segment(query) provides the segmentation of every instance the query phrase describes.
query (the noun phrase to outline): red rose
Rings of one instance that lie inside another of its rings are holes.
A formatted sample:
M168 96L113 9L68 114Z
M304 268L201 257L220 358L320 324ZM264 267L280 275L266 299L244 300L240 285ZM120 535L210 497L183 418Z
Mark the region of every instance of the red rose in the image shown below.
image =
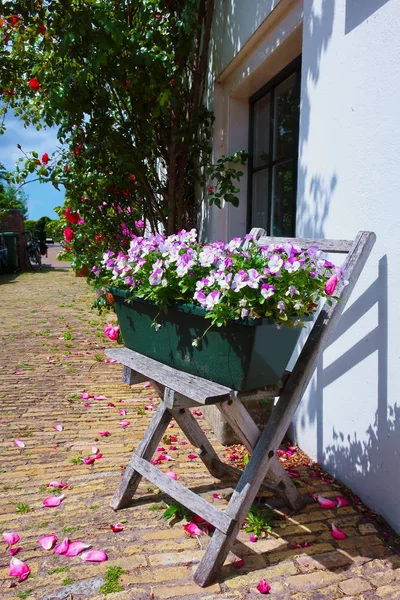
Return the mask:
M12 26L16 25L19 21L20 20L19 16L13 16L11 19L11 24Z
M30 86L32 90L37 91L40 87L40 85L37 79L35 78L33 78L29 80L29 86Z
M130 179L131 181L135 181L135 179L136 179L134 175L130 175Z
M49 157L48 153L44 153L42 156L42 163L45 165L47 165L49 161Z
M74 234L73 230L69 227L66 227L64 230L64 237L67 243L71 243L74 238Z
M46 31L46 27L43 25L42 24L39 28L39 32L43 35L44 35Z
M73 224L77 224L80 220L80 215L76 212L71 212L71 208L69 207L67 207L64 213L66 219L69 223Z
M65 246L65 250L70 251L71 250L70 246Z
M213 193L214 191L214 187L212 186L208 186L208 193Z
M64 172L68 172L69 171L69 167L67 166L68 165L64 166Z
M98 243L98 245L104 240L104 236L101 234L96 234L95 237L95 241L97 245Z

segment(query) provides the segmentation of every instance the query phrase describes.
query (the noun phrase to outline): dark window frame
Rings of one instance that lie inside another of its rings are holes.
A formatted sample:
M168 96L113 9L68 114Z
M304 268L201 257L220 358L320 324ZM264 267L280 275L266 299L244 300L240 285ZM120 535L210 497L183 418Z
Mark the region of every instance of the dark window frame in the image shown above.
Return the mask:
M249 231L252 227L252 212L253 204L252 200L253 190L253 174L263 170L267 170L269 174L268 183L268 208L266 230L268 235L272 235L271 228L272 204L273 168L276 166L288 160L294 160L295 164L293 170L293 184L294 188L293 207L294 229L296 225L297 194L299 130L296 132L295 146L296 150L295 154L289 157L282 157L276 160L273 159L274 138L274 118L275 104L274 89L282 83L292 75L297 73L297 80L296 84L299 100L300 98L301 68L302 57L300 55L289 64L265 85L249 98L249 108L250 112L249 125L249 144L248 177L247 216L247 230ZM270 93L269 143L269 157L268 164L254 168L253 163L254 137L254 122L255 104ZM293 237L295 237L295 228L293 232Z

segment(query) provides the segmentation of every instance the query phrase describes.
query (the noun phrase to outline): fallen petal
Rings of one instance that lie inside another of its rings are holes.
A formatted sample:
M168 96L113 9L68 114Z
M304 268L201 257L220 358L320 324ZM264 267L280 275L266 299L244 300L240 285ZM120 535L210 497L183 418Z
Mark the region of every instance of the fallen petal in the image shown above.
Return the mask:
M213 498L218 499L222 499L222 495L217 493L213 493Z
M63 430L63 426L60 424L53 426L53 429L59 432L61 432Z
M261 594L268 594L271 589L271 587L267 581L265 579L261 579L259 583L256 588Z
M103 400L107 399L106 396L102 395L98 395L94 396L94 399L97 400Z
M14 443L18 448L23 448L25 447L25 443L23 441L16 439L15 438Z
M346 535L340 530L332 523L332 529L331 534L334 539L342 540L346 539Z
M200 516L195 514L193 518L195 523L204 523L205 521L205 519L201 517Z
M92 448L91 449L93 454L97 454L99 451L99 450L96 446L92 446Z
M95 460L98 460L102 458L103 456L103 454L101 453L97 453L94 457Z
M192 460L197 458L197 455L192 453L188 455L188 457L191 461Z
M184 440L183 440L179 443L182 445L188 445L189 443L188 441Z
M118 411L121 416L126 416L127 412L125 409L121 409Z
M82 560L86 562L103 562L107 560L107 556L104 551L98 550L91 550L87 552L86 552L81 555Z
M22 546L18 546L13 548L10 547L9 549L9 553L12 557L13 556L19 552L21 549L22 551Z
M58 545L54 548L54 553L58 555L64 555L68 549L69 545L69 540L68 538L64 538L64 540Z
M11 577L19 577L18 581L21 582L25 580L29 576L30 572L29 566L17 558L13 557L10 562L10 566L8 575Z
M293 470L286 469L288 470L286 471L289 476L296 478L300 477L300 475L297 471Z
M115 404L113 402L109 402L108 405L110 407L115 407Z
M249 540L249 541L254 543L258 541L258 536L256 535L254 535L250 537Z
M152 410L153 408L153 406L151 405L145 405L144 408L146 410Z
M110 435L110 432L108 431L100 431L102 432L98 432L100 436L106 437Z
M318 495L317 498L317 500L320 506L325 509L331 509L336 508L336 502Z
M151 387L151 382L147 381L148 382L145 382L143 386L144 388L148 388Z
M68 557L72 557L76 556L85 550L88 550L91 546L91 544L86 544L82 542L78 541L77 541L70 543L66 552L65 551L65 556Z
M20 540L20 536L17 533L13 532L4 532L2 535L4 539L10 547L16 543Z
M176 450L177 450L177 446L171 445L170 447L169 445L169 450L173 451Z
M92 406L90 403L85 403L84 406L86 408L88 408Z
M172 479L177 480L178 477L176 473L172 471L167 471L165 474Z
M65 496L63 495L59 495L61 496L49 497L43 500L43 505L47 507L55 507L59 506L62 502Z
M124 525L120 523L115 523L117 524L111 524L110 527L111 528L113 532L119 532L123 530L124 529Z
M293 453L297 451L297 447L295 446L288 446L288 450L292 452Z
M170 456L166 454L165 453L164 458L167 461L173 461L174 459Z
M49 536L44 536L39 539L39 544L43 549L47 550L51 550L56 543L58 539L56 535L47 535Z
M169 436L170 442L170 443L175 442L177 442L178 441L176 436L171 435Z
M242 559L239 560L234 563L235 570L236 569L237 569L241 568L244 564L244 560Z
M309 544L306 540L305 542L301 543L301 547L304 548L308 547L310 546L310 542Z
M157 450L157 452L166 452L165 448L163 447L158 447Z
M57 481L52 481L49 485L49 487L58 488L62 489L67 487L67 484L63 482Z
M126 427L130 425L130 422L126 420L124 421L119 422L119 425L122 427Z
M356 495L353 496L355 506L356 505L360 505L361 503L361 502L360 498Z
M174 428L175 426L175 424L174 423L170 423L168 426L168 428Z
M194 522L189 522L191 523L187 523L184 527L184 530L191 535L195 535L199 536L203 535L203 533Z
M351 503L347 499L341 496L336 496L337 504L337 506L338 508L347 506Z
M81 399L88 399L93 398L93 395L92 395L88 393L82 393L80 396Z
M93 464L95 461L96 460L95 457L86 457L88 458L83 458L83 463L87 465Z

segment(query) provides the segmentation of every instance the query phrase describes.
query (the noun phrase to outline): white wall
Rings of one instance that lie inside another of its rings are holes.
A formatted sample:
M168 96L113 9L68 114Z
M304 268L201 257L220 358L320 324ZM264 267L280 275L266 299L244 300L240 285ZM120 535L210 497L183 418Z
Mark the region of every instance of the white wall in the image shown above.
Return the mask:
M400 531L400 362L400 324L397 298L400 278L400 248L397 243L400 229L400 37L400 0L316 0L305 2L303 33L303 56L297 236L354 238L358 230L374 230L377 236L376 246L342 319L334 340L325 352L309 390L298 411L293 430L301 447L359 495L366 504L383 515L394 528Z
M297 236L354 238L358 230L374 230L377 236L377 243L297 413L291 432L302 448L354 491L369 506L383 516L400 533L400 363L400 327L398 297L400 274L400 247L397 243L400 227L400 0L304 0L296 0L266 1L220 0L213 47L209 100L216 113L214 147L215 157L248 148L248 98L302 51L303 56L299 166ZM240 209L228 207L223 211L203 209L203 237L228 239L245 233L246 177L242 181ZM264 22L255 8L264 6ZM236 12L245 5L247 10Z

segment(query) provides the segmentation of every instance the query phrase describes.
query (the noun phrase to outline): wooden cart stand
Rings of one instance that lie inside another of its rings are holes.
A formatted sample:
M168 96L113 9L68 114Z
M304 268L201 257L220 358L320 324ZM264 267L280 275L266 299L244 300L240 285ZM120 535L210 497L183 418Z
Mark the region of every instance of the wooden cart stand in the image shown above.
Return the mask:
M207 586L215 581L243 522L260 488L272 490L280 494L294 511L302 509L302 502L297 489L276 457L276 452L289 426L331 333L343 310L357 281L375 242L375 234L371 232L359 232L355 240L322 240L266 237L264 230L254 229L252 233L260 246L291 241L304 249L316 245L325 252L347 253L344 267L348 280L348 285L339 284L335 293L341 299L325 303L316 320L292 371L280 385L251 392L237 392L221 385L177 370L125 348L107 350L106 354L123 364L123 382L132 384L150 380L163 399L140 443L131 458L111 504L114 511L128 506L143 476L167 494L213 525L216 529L194 576L195 581L201 586ZM218 478L228 475L238 482L225 511L220 510L149 463L172 417L174 418L191 444L199 449L199 456L212 476ZM225 464L220 459L188 408L212 404L216 405L251 453L251 457L244 471ZM243 403L248 398L279 397L264 430L260 431L248 413Z

